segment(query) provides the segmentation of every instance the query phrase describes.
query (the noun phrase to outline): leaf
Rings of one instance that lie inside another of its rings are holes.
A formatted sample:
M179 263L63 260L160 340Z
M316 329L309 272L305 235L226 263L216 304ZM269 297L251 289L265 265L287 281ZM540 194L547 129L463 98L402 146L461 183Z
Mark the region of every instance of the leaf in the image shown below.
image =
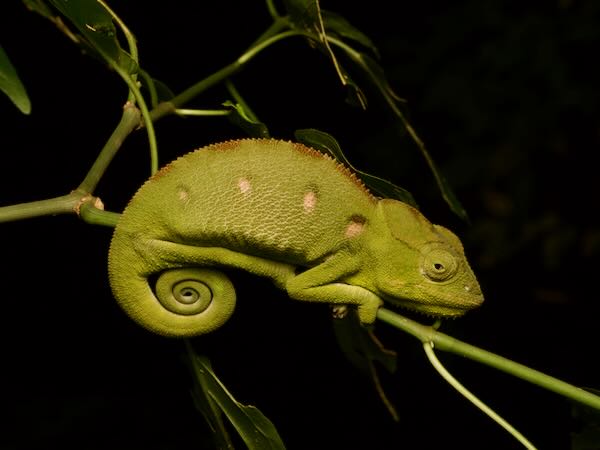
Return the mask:
M377 62L364 53L360 55L363 65L363 69L371 78L378 88L395 115L399 118L404 127L413 140L417 145L426 161L433 174L442 196L453 212L466 222L469 222L468 215L445 178L438 168L423 142L406 118L397 104L399 101L404 102L404 100L397 96L392 89L385 77L384 72Z
M369 189L383 197L395 199L407 203L416 208L418 207L412 195L406 190L386 180L358 170L352 166L343 153L335 138L327 133L314 129L303 129L298 130L294 133L297 140L320 151L327 153L356 173Z
M35 12L41 15L46 18L51 20L54 18L54 14L52 11L43 0L23 0L24 5L31 11Z
M396 410L392 404L388 399L381 385L377 371L374 362L379 362L389 373L394 373L397 368L397 356L396 352L386 349L375 336L372 332L370 328L361 325L355 310L351 310L344 318L336 318L333 322L335 335L338 343L342 351L348 360L356 367L365 374L370 377L374 384L380 398L395 421L399 420Z
M311 38L314 45L329 55L342 82L349 90L348 102L366 109L367 103L366 96L360 88L352 79L338 61L330 45L330 42L344 51L355 65L370 78L420 150L431 170L442 196L452 211L468 223L467 213L438 169L424 144L399 108L396 102L405 102L391 88L379 64L365 52L357 50L346 43L337 39L327 38L326 30L358 43L367 48L377 56L377 50L368 37L352 26L343 18L333 13L321 11L318 0L283 0L288 13L292 27L302 31ZM390 197L399 198L414 206L414 199L405 191L384 180L378 181L374 180L367 184L375 190L381 189L385 192L397 192Z
M358 319L357 315L353 309L352 313L348 313L345 317L333 321L335 334L342 350L348 359L358 368L363 371L368 372L368 365L370 361L378 361L385 369L391 373L395 372L397 368L397 356L396 352L384 348L379 341L375 338L370 329L362 325Z
M345 18L338 14L327 10L321 10L321 12L324 24L326 30L334 33L343 38L352 40L367 48L378 58L379 56L379 51L369 37L349 23Z
M250 136L258 138L266 138L270 136L267 126L263 123L255 119L252 114L248 113L240 103L234 103L230 101L226 101L222 105L232 110L228 117L233 123L247 132Z
M305 32L318 42L325 42L325 32L321 16L320 6L318 0L284 0L283 2L292 24L294 28L300 29Z
M285 447L275 427L257 408L238 403L214 373L208 358L196 354L189 343L186 343L192 370L197 384L194 391L197 404L205 416L212 417L209 421L216 433L227 433L219 417L221 410L229 420L247 446L249 450L284 450ZM229 437L221 437L221 441L230 443ZM208 409L204 407L206 400L209 404Z
M348 99L349 103L357 105L366 110L366 97L357 84L353 81L344 68L340 64L330 46L327 38L325 22L320 8L318 0L284 0L284 4L289 16L291 26L295 29L302 31L311 41L314 46L328 56L333 64L342 84L348 88ZM338 26L339 30L357 37L357 32L351 33L349 23L347 27L343 27L340 20L336 25L334 19L334 26Z
M145 71L140 68L139 70L139 74L142 80L141 87L145 88L148 92L150 99L150 103L154 109L160 102L168 101L172 99L175 95L169 87L164 83L159 80L153 78Z
M397 102L404 102L391 88L384 74L383 70L378 63L366 54L346 47L342 47L347 53L353 62L368 76L378 89L391 109L393 113L400 121L405 129L416 144L421 152L433 174L442 196L452 211L465 221L469 222L468 215L444 177L435 164L424 143L417 134L415 130L405 117Z
M600 411L594 409L588 406L583 405L579 403L573 403L571 411L572 417L578 428L571 433L571 450L598 450L600 441ZM596 389L587 388L585 389L597 395L600 395L600 391Z
M95 0L78 0L74 1L62 0L50 0L50 2L59 12L70 20L89 44L93 48L106 60L115 64L130 74L137 73L138 69L137 65L133 59L121 48L117 39L116 29L113 23L111 15Z
M22 113L28 115L31 111L31 103L24 86L19 78L15 69L1 45L0 47L0 90L6 94L9 98Z

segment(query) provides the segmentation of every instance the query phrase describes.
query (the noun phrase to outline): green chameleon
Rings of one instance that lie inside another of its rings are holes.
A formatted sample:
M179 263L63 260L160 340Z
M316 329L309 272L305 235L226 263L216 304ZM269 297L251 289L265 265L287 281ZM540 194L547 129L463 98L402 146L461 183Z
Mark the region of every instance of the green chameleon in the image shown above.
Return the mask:
M414 208L400 201L374 197L349 169L324 154L298 143L264 139L242 139L210 145L183 156L160 170L141 187L124 211L116 227L109 251L109 279L115 297L127 314L146 328L162 335L182 337L204 334L221 326L233 313L236 297L231 281L217 268L236 268L269 278L293 299L331 304L340 315L352 304L356 307L360 321L366 324L374 322L378 308L385 302L436 316L458 316L482 303L483 297L477 281L466 260L460 240L446 228L432 224Z

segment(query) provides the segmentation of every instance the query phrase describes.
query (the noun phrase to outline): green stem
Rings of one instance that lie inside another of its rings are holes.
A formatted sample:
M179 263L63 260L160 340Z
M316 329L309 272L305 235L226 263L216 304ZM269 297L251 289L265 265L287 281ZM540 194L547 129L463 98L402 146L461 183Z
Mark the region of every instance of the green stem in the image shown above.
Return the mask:
M78 188L82 192L90 193L94 191L100 179L105 172L109 164L122 144L125 138L140 125L140 112L133 103L127 102L124 107L120 122L119 123L104 146L100 153Z
M122 31L127 41L130 55L133 61L139 66L138 53L135 37L134 36L126 25L114 11L102 0L97 0L106 11L110 14L114 21L118 24ZM135 98L135 94L130 89L128 96L128 102L133 102ZM137 80L137 74L130 74L131 78L135 83Z
M116 64L110 64L113 68L127 84L137 103L141 113L148 137L150 151L151 167L151 174L155 174L158 169L158 153L155 132L150 112L138 86L137 82L127 73Z
M270 38L275 35L279 34L282 30L290 28L290 24L288 18L286 17L277 16L274 20L272 24L247 48L250 49L254 47L265 40Z
M255 56L266 48L281 40L294 36L302 36L307 34L297 31L291 30L276 34L263 40L259 42L254 46L249 49L243 54L238 58L237 62L242 65L246 63Z
M128 85L137 102L139 111L132 102L126 103L121 120L101 151L98 157L80 185L73 193L60 197L15 205L0 207L0 222L24 219L44 215L74 213L84 197L93 191L125 138L140 125L140 111L148 134L151 151L151 170L153 174L157 169L158 161L155 135L152 123L165 115L174 113L179 105L184 104L203 91L227 78L242 69L244 65L264 49L278 41L289 37L303 34L296 32L284 32L268 38L255 47L247 51L237 60L187 89L168 102L161 103L151 111L149 111L136 83L126 72L116 64L112 64L113 68ZM115 221L115 217L104 211L98 209L90 213L84 202L82 210L88 211L81 216L86 221L110 226Z
M121 214L115 212L105 211L94 206L93 202L89 202L84 202L81 206L79 214L82 220L89 224L106 226L114 228L116 225Z
M210 110L188 109L178 109L174 110L176 114L182 116L205 116L203 117L212 116L225 116L230 114L232 112L229 110Z
M274 4L273 0L266 0L266 5L269 13L274 21L277 21L281 17L277 11L277 10Z
M195 97L209 88L238 72L253 58L259 53L269 46L283 39L293 36L301 35L303 34L295 31L288 31L273 36L259 43L241 55L238 59L185 90L167 102L163 102L151 111L150 116L152 121L156 121L166 115L174 113L178 107Z
M252 121L257 122L261 122L256 115L241 95L233 83L229 79L225 83L227 89L229 93L233 98L237 104L241 105L242 108L246 114Z
M150 113L150 117L152 121L156 121L166 115L174 113L178 107L187 102L202 92L237 72L243 67L237 61L226 66L197 83L188 88L173 98L169 101L159 103Z
M479 409L497 423L529 450L536 450L535 446L521 433L517 430L508 422L472 393L447 370L438 359L433 349L434 346L432 342L427 342L423 344L425 352L431 364L446 381L464 397L472 403Z
M433 342L436 349L457 354L505 372L539 386L596 409L600 411L600 397L582 389L533 369L472 345L463 342L445 334L436 331L431 327L425 326L386 309L380 308L377 315L379 319L418 338L423 342Z
M7 222L31 218L40 216L51 215L74 213L76 207L82 197L80 193L74 192L63 196L37 201L1 207L0 208L0 222Z

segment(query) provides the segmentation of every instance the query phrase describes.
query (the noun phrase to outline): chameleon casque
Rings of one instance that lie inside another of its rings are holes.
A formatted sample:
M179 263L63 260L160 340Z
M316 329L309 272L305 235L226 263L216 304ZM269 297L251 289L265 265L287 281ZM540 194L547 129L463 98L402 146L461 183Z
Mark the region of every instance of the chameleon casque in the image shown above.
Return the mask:
M416 209L400 201L374 197L350 170L330 157L301 144L272 139L242 139L210 145L183 156L161 169L140 188L122 214L116 227L109 251L109 279L115 297L127 314L147 329L166 336L186 337L207 333L221 326L233 313L236 297L232 284L219 267L237 268L271 279L293 299L337 305L355 305L361 323L372 324L383 301L434 316L458 316L482 303L483 297L478 283L466 260L460 240L446 228L432 224Z

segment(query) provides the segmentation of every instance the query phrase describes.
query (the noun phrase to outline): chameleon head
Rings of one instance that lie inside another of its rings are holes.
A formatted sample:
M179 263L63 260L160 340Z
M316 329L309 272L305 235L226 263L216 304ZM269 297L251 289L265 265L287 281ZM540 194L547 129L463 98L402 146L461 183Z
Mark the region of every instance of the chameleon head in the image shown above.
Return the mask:
M387 228L383 233L389 233L386 248L375 252L385 256L376 259L375 270L376 287L384 301L434 316L458 316L473 308L478 307L483 301L483 296L477 280L466 259L462 245L457 236L444 227L432 224L414 208L406 204L395 200L384 199L379 201L378 214L382 215Z

